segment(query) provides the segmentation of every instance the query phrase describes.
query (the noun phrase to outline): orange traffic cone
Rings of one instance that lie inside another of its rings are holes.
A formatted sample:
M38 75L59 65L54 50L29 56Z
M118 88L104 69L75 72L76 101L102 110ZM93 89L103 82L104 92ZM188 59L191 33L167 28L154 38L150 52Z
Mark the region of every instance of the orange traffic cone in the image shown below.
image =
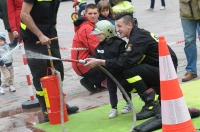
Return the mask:
M179 84L177 76L171 57L169 53L169 50L165 40L164 36L160 36L162 37L159 37L159 57L160 77L161 98L162 122L162 131L165 132L196 132L195 128L194 127L187 107L184 99L182 91Z

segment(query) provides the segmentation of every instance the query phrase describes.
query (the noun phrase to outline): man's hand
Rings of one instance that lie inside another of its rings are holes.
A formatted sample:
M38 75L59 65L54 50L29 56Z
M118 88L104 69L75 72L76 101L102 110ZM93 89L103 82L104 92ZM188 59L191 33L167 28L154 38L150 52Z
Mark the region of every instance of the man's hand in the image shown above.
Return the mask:
M92 68L95 67L99 65L103 65L102 64L104 60L92 58L88 58L84 59L88 62L87 63L83 65L85 66L90 67Z
M43 45L47 45L51 44L51 40L46 36L44 35L42 35L38 37L41 44Z

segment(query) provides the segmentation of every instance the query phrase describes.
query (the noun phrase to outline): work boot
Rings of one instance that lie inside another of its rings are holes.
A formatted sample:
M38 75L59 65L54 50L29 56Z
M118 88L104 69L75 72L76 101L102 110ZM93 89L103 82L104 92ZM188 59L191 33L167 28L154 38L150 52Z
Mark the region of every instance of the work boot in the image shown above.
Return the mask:
M48 122L49 121L48 114L46 106L45 100L43 96L39 97L38 98L38 99L40 106L42 109L43 116L44 120L44 122Z
M197 74L195 74L187 72L183 78L182 77L182 82L186 82L192 80L192 79L197 77Z
M151 132L162 128L162 119L161 114L162 113L158 114L154 117L150 119L135 127L134 130L141 132Z
M77 106L69 106L67 103L66 106L68 114L72 114L77 112L79 109L79 107Z
M80 81L81 85L85 87L90 93L91 91L91 94L96 93L98 91L94 86L88 79L84 78L83 77Z
M146 119L155 115L162 112L161 111L161 110L158 98L158 94L157 96L156 94L152 88L149 89L142 94L140 96L145 103L145 104L140 112L136 114L137 120L141 120Z

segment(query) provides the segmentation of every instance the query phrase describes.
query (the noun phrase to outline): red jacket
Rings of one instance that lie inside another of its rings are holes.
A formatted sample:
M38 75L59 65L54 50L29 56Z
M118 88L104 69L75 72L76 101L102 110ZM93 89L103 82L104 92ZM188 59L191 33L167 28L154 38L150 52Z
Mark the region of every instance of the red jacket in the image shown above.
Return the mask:
M19 34L20 32L20 15L22 7L23 0L7 0L8 16L9 22L11 29L12 33L14 31L18 31Z
M73 39L73 43L72 48L86 48L89 50L72 50L71 53L71 58L76 60L88 58L95 53L95 48L99 43L97 37L95 35L91 35L91 31L93 30L95 24L90 22L90 21L87 20L83 22L76 31L75 35ZM87 72L91 68L86 67L81 64L77 63L72 63L72 67L77 74L80 75L81 75Z

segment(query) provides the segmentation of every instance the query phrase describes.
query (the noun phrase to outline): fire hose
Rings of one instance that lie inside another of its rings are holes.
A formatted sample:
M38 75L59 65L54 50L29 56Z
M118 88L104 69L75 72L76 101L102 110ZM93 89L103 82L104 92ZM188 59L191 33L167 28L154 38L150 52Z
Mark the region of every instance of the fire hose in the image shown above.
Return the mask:
M98 68L104 72L105 74L113 80L124 95L128 102L131 106L132 114L133 121L132 126L130 130L130 132L131 132L133 131L136 124L136 113L133 105L131 100L130 99L128 95L122 86L111 73L106 70L106 69L99 65ZM59 59L62 61L71 62L76 63L85 64L88 62L85 60L81 60L67 59Z
M63 92L62 85L61 81L62 83L60 72L56 70L55 69L53 64L53 60L51 59L50 58L50 63L51 67L56 74L58 75L59 85L60 91L59 89L60 93L60 117L61 121L62 129L63 132L66 132L66 129L64 123L64 116L63 103L64 103L63 100ZM52 56L50 46L51 45L47 45L48 52L49 56Z

